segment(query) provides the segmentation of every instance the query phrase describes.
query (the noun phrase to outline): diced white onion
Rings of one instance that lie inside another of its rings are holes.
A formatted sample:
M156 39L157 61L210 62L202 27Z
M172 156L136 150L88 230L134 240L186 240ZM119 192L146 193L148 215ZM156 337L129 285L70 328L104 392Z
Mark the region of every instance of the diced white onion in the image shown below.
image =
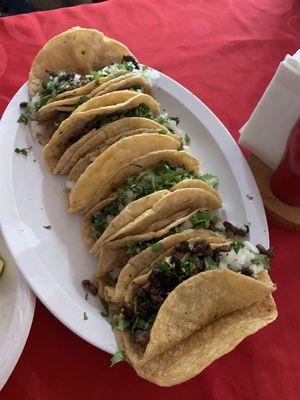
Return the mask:
M245 241L243 242L246 247L252 252L255 254L258 254L259 252L259 251L256 246L254 246L251 242L247 241Z
M72 190L75 184L75 182L70 180L67 180L66 182L66 186L65 184L66 189L71 190Z
M219 230L225 230L225 228L222 222L220 221L219 221L215 224L215 228Z
M184 230L193 228L193 225L191 221L189 220L188 220L184 222L179 226L183 229L184 229Z
M107 215L106 220L109 225L113 220L114 218L114 216L110 215Z
M135 198L135 194L131 191L127 190L129 191L126 191L126 198L127 202L130 202L134 200Z
M77 74L76 73L73 79L73 84L76 85L80 83L80 81L81 75Z
M124 208L124 207L120 202L118 206L118 211L121 212Z

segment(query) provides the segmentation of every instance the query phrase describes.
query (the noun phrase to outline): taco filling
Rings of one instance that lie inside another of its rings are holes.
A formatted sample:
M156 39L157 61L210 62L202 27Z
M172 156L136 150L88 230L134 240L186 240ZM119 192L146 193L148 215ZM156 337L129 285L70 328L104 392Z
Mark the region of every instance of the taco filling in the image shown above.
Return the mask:
M199 273L214 269L227 269L256 279L259 273L265 269L270 270L269 259L270 253L260 245L257 247L247 241L244 242L236 241L228 245L224 245L213 248L205 239L191 244L187 241L182 242L175 246L170 256L156 262L149 276L146 284L136 286L131 301L125 304L119 316L115 318L114 323L117 330L124 331L130 331L134 342L144 347L148 344L150 336L150 331L159 310L169 293L173 291L180 283Z
M126 242L123 250L129 257L133 257L150 247L153 253L162 253L165 249L163 245L160 241L169 236L191 229L206 229L213 232L216 232L222 235L226 238L235 239L248 236L249 230L236 227L228 221L222 222L214 212L206 209L202 209L197 211L188 219L179 225L172 228L165 234L159 237L155 237L149 240L143 241L133 241L133 240ZM107 285L114 286L117 281L122 268L118 267L110 271L106 272L104 280ZM236 228L235 233L226 229L228 224L232 227ZM270 253L263 253L266 254L270 256Z
M126 205L133 201L157 191L170 188L176 184L186 179L202 179L198 175L181 167L175 167L166 162L160 162L157 166L148 169L144 169L138 174L129 177L125 182L116 192L117 196L113 201L94 216L92 222L92 228L96 239L98 239L116 215L120 213Z
M25 123L35 119L35 113L43 106L47 104L58 95L84 86L93 81L98 85L100 84L99 79L102 78L115 75L121 75L129 73L144 77L152 86L152 80L157 78L157 72L146 66L141 66L132 56L123 56L122 63L115 63L105 67L98 71L91 71L87 74L83 75L73 72L65 72L61 71L55 72L49 71L49 77L42 81L42 91L34 95L28 103L21 103L24 110L19 119L18 122ZM88 100L90 97L86 96L81 96L77 106Z

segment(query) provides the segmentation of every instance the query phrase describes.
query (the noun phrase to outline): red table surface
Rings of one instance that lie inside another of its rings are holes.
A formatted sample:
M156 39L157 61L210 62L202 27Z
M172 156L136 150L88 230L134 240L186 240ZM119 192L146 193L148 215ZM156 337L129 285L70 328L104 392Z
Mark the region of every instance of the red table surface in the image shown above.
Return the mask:
M280 62L287 53L292 54L298 49L300 41L300 4L293 0L171 0L110 0L104 3L10 17L0 19L0 70L1 82L0 107L2 111L16 91L27 78L32 60L43 43L54 35L75 25L97 28L106 34L127 44L140 61L164 72L191 90L215 112L237 140L238 130L248 118ZM243 341L234 351L214 363L200 375L188 382L172 388L160 388L137 377L134 371L125 362L109 369L109 355L86 343L61 324L38 301L32 328L25 349L0 398L8 400L116 398L145 399L210 399L221 400L290 399L300 399L300 307L299 258L300 234L282 230L270 224L270 236L277 253L272 265L272 277L279 287L275 295L279 313L278 319L268 327Z

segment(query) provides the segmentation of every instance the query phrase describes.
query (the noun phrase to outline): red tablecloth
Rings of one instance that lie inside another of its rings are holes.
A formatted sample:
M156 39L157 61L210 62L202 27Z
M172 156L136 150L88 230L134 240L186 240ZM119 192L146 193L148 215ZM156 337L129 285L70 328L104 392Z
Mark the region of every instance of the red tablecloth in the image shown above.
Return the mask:
M300 42L300 3L292 0L110 0L104 3L10 17L0 19L0 72L1 80L0 107L2 111L19 86L26 80L33 57L44 42L56 34L75 25L98 28L108 35L125 42L142 63L151 65L169 75L187 87L209 106L225 124L234 137L238 138L238 130L247 119L284 56L297 50ZM298 278L300 263L299 258L300 234L285 231L270 225L271 241L277 251L272 270L272 278L279 285L275 296L279 311L279 318L271 325L257 334L247 339L230 354L217 361L199 376L184 384L171 388L160 388L140 379L125 362L109 369L110 356L86 343L62 325L38 302L31 332L27 344L14 372L0 395L0 399L13 400L87 399L104 398L120 399L124 396L130 399L202 399L229 400L284 399L295 400L300 398L300 284Z

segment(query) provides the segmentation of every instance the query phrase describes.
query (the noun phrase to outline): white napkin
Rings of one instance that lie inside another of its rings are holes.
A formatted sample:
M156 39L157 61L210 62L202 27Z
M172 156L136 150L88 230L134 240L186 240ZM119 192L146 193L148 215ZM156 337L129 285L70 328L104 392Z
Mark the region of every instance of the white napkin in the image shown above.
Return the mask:
M254 154L272 168L276 169L283 155L290 132L297 121L300 117L300 49L293 56L287 55L282 63L281 62L274 76L262 97L255 108L250 118L240 130L241 135L238 143Z

